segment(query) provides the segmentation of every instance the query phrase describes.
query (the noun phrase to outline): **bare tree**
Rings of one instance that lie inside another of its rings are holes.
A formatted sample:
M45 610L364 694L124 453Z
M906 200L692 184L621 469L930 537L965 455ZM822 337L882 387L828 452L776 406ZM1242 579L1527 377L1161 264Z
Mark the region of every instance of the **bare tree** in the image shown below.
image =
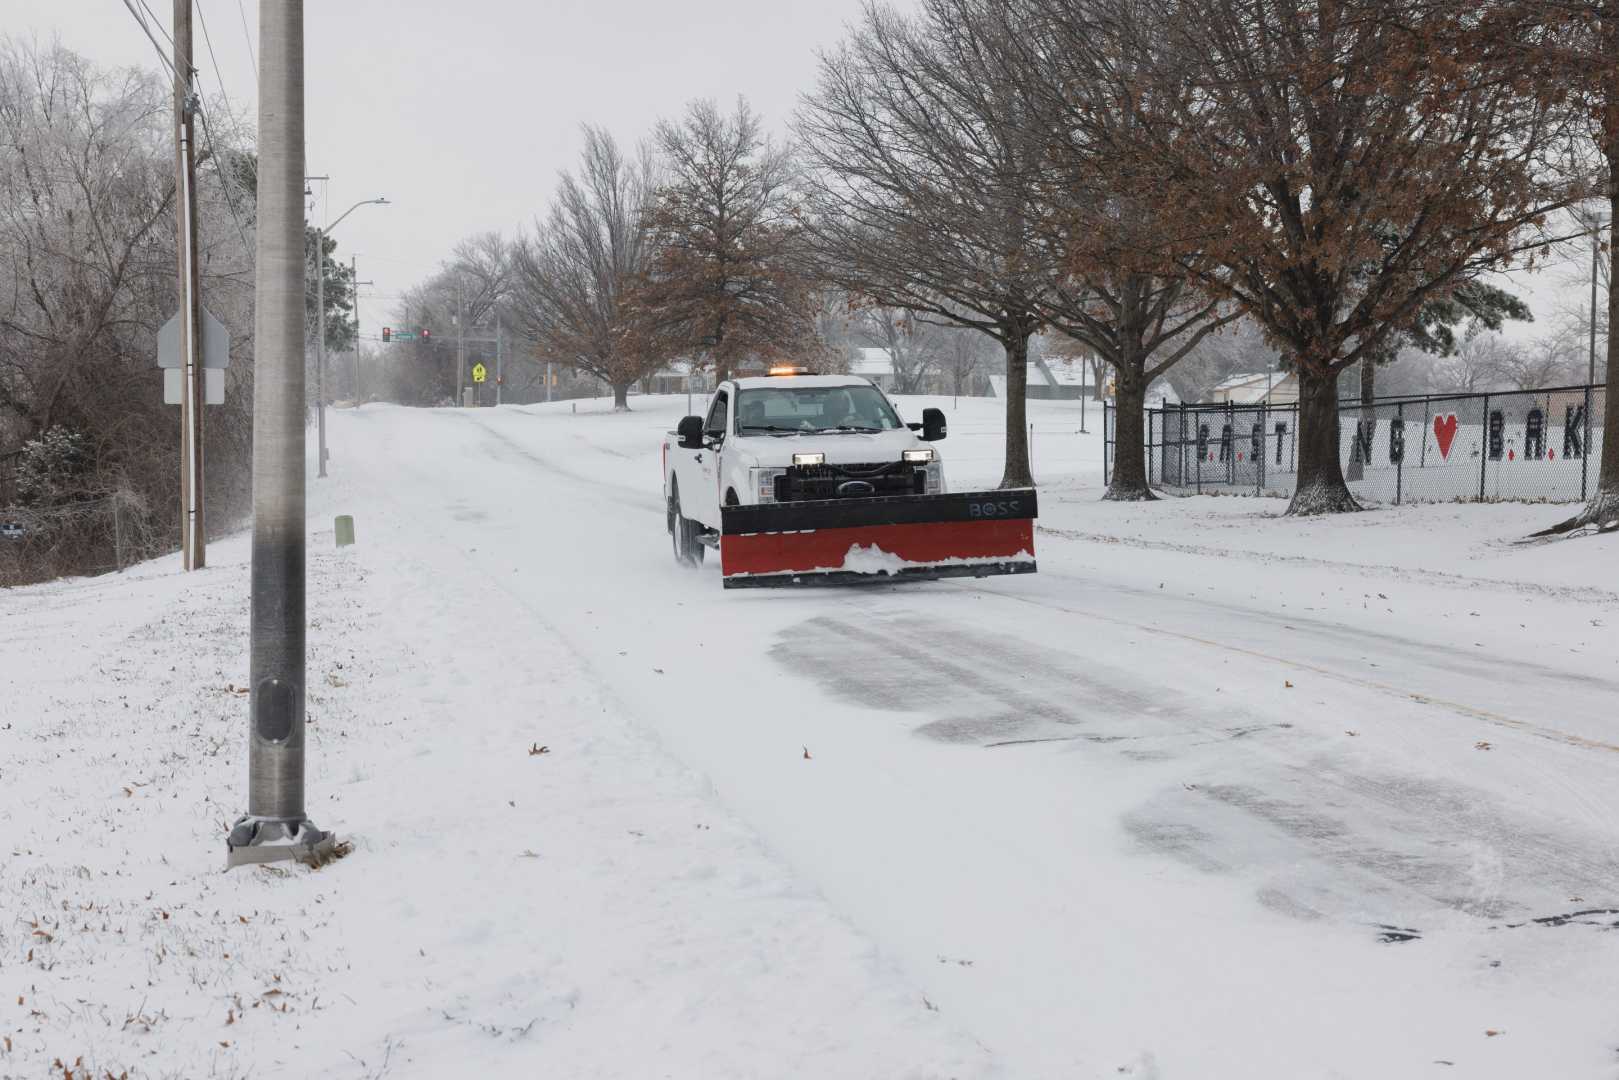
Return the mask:
M1133 20L1141 14L1132 0L929 0L996 60L993 69L1016 89L1022 104L1016 115L1028 128L1026 139L1043 147L1038 178L1041 235L1061 272L1036 301L1046 322L1083 344L1114 371L1116 453L1106 499L1150 500L1144 444L1144 409L1148 387L1190 353L1209 334L1238 316L1239 310L1201 289L1186 269L1204 263L1202 238L1181 241L1163 231L1153 208L1161 195L1153 173L1116 160L1112 149L1140 126L1159 128L1175 123L1175 112L1191 91L1189 79L1175 85L1164 58L1168 37ZM1110 12L1132 28L1130 35L1099 33L1098 12ZM1144 94L1138 71L1158 66L1162 83Z
M1054 272L1038 239L1034 174L1040 150L1021 114L1022 104L972 35L959 32L946 6L928 5L917 22L880 7L868 7L846 43L822 56L817 87L803 102L796 124L806 161L807 226L819 274L862 301L905 310L984 333L1004 346L1006 361L1006 450L1002 487L1032 486L1026 434L1026 387L1029 339L1040 327L1039 298L1049 289Z
M175 310L174 187L170 86L149 72L105 69L59 46L48 47L0 38L0 503L26 499L31 527L24 557L7 573L14 578L111 569L177 545L179 442L154 361L156 331ZM211 124L197 186L203 301L232 330L233 363L228 373L226 405L210 409L205 431L211 525L232 528L246 508L246 466L250 443L252 253L247 233L253 208L248 149L224 144L225 131ZM25 462L69 460L51 449L72 445L71 483L61 487L24 484Z
M1152 233L1199 239L1201 259L1189 265L1172 244L1160 248L1166 274L1178 263L1202 292L1246 310L1284 350L1300 381L1299 482L1290 513L1356 510L1339 462L1337 375L1416 322L1425 306L1512 258L1539 220L1577 195L1552 166L1565 141L1557 91L1528 92L1525 67L1511 62L1482 26L1474 0L1345 0L1305 6L1281 0L1206 0L1192 17L1182 0L1093 0L1109 8L1095 29L1149 61L1136 70L1138 90L1168 112L1167 122L1115 127L1104 157L1128 173L1149 172L1157 186ZM1146 27L1164 48L1136 47Z
M681 122L660 121L654 134L666 175L645 213L655 248L637 298L654 327L690 356L708 362L723 381L741 361L802 356L814 349L814 296L793 255L800 231L793 193L793 163L787 148L765 135L759 116L740 98L732 114L723 115L712 100L691 102Z
M626 156L607 132L587 125L578 178L565 171L547 218L536 224L533 236L520 237L514 247L514 281L517 315L530 338L549 354L606 382L614 390L615 410L628 410L628 388L671 354L672 346L634 300L634 290L651 266L653 246L645 214L656 183L651 152L641 146L633 158Z
M895 392L901 394L921 393L929 377L943 362L945 328L916 317L914 313L901 308L869 307L857 311L853 324L857 337L868 345L883 349L890 358L895 381Z
M979 376L990 363L992 344L984 335L972 331L957 329L945 329L943 335L941 369L949 379L953 394L957 397L972 394Z

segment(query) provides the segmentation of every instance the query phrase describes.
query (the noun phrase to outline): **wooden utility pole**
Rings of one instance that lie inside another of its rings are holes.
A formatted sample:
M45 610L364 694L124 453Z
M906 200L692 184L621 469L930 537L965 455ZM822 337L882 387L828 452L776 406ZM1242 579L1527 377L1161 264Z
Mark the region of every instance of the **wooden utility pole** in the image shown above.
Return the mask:
M194 114L196 107L192 58L192 0L173 0L174 110L176 127L177 243L180 308L180 339L182 371L181 410L181 439L182 549L184 570L191 571L206 566L203 433L204 371L201 354L199 278L197 263L197 212L195 194Z

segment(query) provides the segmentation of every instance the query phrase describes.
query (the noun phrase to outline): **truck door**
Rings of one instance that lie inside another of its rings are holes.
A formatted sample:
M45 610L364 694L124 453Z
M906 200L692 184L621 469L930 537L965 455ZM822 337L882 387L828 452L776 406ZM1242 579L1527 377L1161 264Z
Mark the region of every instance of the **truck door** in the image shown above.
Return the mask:
M716 394L705 420L704 433L711 447L698 455L704 491L712 493L712 497L704 497L700 503L701 515L697 518L712 529L720 526L719 507L721 503L721 494L718 489L722 475L720 467L720 457L728 429L729 411L729 394L727 389L722 387Z

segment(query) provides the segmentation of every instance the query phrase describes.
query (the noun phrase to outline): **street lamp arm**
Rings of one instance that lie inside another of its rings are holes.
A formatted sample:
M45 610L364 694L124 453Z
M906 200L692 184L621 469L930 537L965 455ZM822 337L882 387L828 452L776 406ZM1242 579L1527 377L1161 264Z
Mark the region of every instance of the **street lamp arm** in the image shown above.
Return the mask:
M374 204L383 205L388 205L389 201L385 196L373 199L363 200L353 205L336 219L322 230L327 235L350 214L361 206Z

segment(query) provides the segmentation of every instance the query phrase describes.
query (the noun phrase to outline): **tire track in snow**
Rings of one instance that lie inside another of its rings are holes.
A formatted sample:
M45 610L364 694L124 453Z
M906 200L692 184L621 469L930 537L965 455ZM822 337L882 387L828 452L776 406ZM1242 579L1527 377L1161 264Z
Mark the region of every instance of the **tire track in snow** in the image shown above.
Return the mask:
M1401 582L1466 590L1484 588L1553 598L1565 601L1608 606L1619 605L1619 594L1593 585L1576 588L1494 578L1474 577L1445 571L1419 570L1376 564L1368 564L1281 553L1270 553L1106 533L1090 532L1040 525L1038 531L1061 539L1122 546L1140 549L1270 565L1283 565L1343 571L1359 576L1378 576Z
M1000 591L986 587L946 582L946 587L1078 616L1104 623L1186 642L1319 675L1335 681L1378 691L1404 700L1438 707L1465 717L1525 734L1579 748L1619 753L1619 744L1551 728L1457 701L1416 691L1379 680L1350 674L1297 658L1278 656L1256 649L1216 640L1199 635L1094 612L1035 597ZM1086 580L1060 574L1049 574L1043 570L1042 575L1077 581Z
M1140 846L1210 873L1259 873L1261 903L1287 915L1365 923L1368 900L1376 899L1383 920L1406 920L1439 907L1486 919L1545 909L1571 894L1607 897L1619 881L1619 863L1603 854L1599 837L1569 837L1564 829L1525 821L1487 791L1400 773L1352 772L1333 760L1322 741L1223 705L1212 712L1190 696L1171 690L1150 694L1130 685L1129 675L1090 656L1076 669L1071 654L1019 640L946 628L920 644L875 625L867 613L810 618L779 639L771 654L789 672L823 681L828 691L867 707L938 716L914 730L940 742L993 747L1015 742L1078 741L1140 761L1142 742L1161 748L1144 758L1188 762L1197 767L1197 784L1167 786L1156 796L1121 815L1121 826ZM863 668L849 663L851 651L860 657L881 651L901 663ZM1067 729L1071 734L993 742L983 740ZM1521 883L1536 895L1503 895L1502 881ZM1299 873L1302 859L1325 869ZM1219 753L1243 739L1236 756ZM1126 719L1132 724L1125 735L1115 721ZM1031 687L1029 672L1047 676Z

